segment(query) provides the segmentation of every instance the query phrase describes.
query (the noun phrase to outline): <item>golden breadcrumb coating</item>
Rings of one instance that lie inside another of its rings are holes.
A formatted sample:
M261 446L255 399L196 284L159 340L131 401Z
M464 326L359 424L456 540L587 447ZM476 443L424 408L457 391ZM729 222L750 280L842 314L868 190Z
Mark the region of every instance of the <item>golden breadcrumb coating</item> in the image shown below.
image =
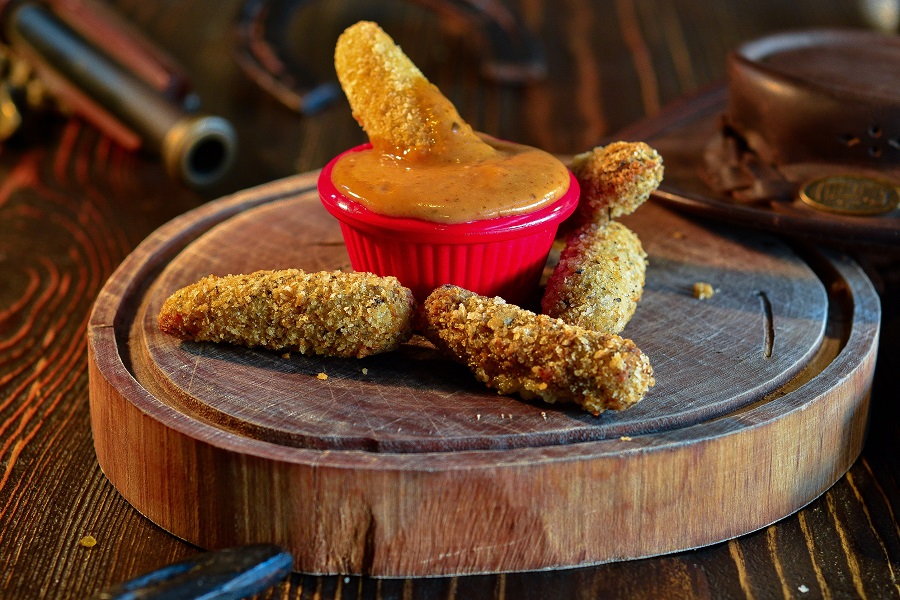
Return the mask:
M177 291L164 302L158 317L159 328L164 332L189 340L223 342L247 346L339 357L361 357L394 349L410 338L415 305L412 293L393 277L381 277L368 273L324 272L307 273L296 269L290 269L220 277L211 275Z
M621 332L634 314L638 302L641 298L645 281L646 254L637 235L619 222L610 222L604 225L589 225L575 232L569 237L558 262L547 282L541 304L543 314L562 319L567 323L602 333L617 334Z
M344 30L336 44L334 62L339 81L348 99L354 116L368 136L376 150L398 156L425 155L442 150L450 139L456 144L463 143L478 149L481 153L489 153L490 149L462 119L453 105L422 73L394 42L376 23L362 21Z
M508 304L500 298L486 298L451 284L436 289L424 302L421 311L426 337L436 346L467 365L479 380L503 394L517 393L525 399L539 397L548 403L573 402L596 415L608 409L622 410L638 402L655 382L649 360L632 341L617 336L598 333Z
M632 213L657 189L663 178L663 158L652 148L644 142L630 142L618 141L575 156L572 165L572 170L581 187L581 200L575 218L577 226L594 223L604 223L611 219Z
M692 290L694 297L701 300L712 298L715 294L715 290L712 285L706 282L697 282L693 284Z

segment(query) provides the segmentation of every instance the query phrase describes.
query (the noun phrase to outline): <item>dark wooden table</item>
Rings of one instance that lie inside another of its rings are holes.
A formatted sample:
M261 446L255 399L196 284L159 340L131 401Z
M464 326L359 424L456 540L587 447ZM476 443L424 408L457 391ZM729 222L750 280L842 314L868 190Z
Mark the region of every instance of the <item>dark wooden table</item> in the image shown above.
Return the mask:
M241 139L239 164L224 182L203 193L189 190L168 179L154 159L124 152L91 127L77 120L48 121L24 143L6 145L0 153L0 598L84 598L102 588L200 552L141 517L108 483L97 464L90 430L85 332L88 315L99 288L125 256L156 227L212 198L291 174L321 167L330 156L364 139L343 98L315 116L292 113L251 83L232 58L238 2L213 0L143 2L118 0L118 9L187 66L208 111L225 115L235 123ZM549 73L543 81L526 85L497 84L479 75L480 50L458 21L444 28L433 11L416 2L319 2L302 9L290 24L287 53L318 82L332 78L331 54L338 31L359 18L378 19L478 130L566 154L585 150L664 106L723 77L725 52L741 41L778 29L824 25L867 26L857 0L750 1L644 0L520 1L510 3L545 47ZM829 491L799 512L763 530L707 548L644 560L559 571L409 580L294 575L263 598L707 598L891 598L900 596L900 562L898 414L894 401L900 391L893 373L898 364L900 263L890 252L861 253L882 296L884 317L870 433L863 455ZM90 549L79 543L87 535L98 541Z

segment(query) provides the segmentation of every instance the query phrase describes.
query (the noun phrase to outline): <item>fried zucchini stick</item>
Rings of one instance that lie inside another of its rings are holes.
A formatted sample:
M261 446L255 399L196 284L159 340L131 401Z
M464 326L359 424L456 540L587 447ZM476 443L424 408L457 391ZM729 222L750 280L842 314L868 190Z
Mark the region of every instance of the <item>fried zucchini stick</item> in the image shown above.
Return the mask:
M570 236L557 264L547 283L541 303L542 313L561 319L567 323L606 334L619 334L632 317L641 298L645 280L646 254L637 235L620 223L612 221L603 225L589 225L577 231Z
M601 224L633 212L657 189L663 178L663 158L652 148L644 142L630 142L618 141L575 156L572 163L572 170L581 187L581 199L574 217L574 230L589 224Z
M307 273L294 269L219 277L210 275L198 282L178 290L165 301L158 316L158 325L162 331L187 340L221 342L247 346L339 357L361 357L394 349L410 338L415 304L412 293L393 277L381 277L367 273L325 272Z
M581 187L581 197L577 211L568 224L576 229L569 236L558 263L548 281L541 303L542 311L565 322L608 334L619 334L631 318L641 297L645 279L646 255L637 236L626 227L611 220L632 213L658 188L663 176L662 157L644 142L615 142L575 156L571 167Z
M337 40L334 59L337 76L350 104L354 116L368 136L376 151L400 157L421 158L445 152L451 144L456 155L466 152L477 158L494 152L461 117L451 102L432 84L384 31L375 22L361 21L346 29Z
M650 361L632 341L613 335L604 335L508 304L499 298L487 298L455 286L447 285L435 290L423 304L424 335L437 347L467 365L479 380L503 394L517 393L525 399L539 397L547 403L575 403L595 415L609 409L622 410L639 401L654 383Z

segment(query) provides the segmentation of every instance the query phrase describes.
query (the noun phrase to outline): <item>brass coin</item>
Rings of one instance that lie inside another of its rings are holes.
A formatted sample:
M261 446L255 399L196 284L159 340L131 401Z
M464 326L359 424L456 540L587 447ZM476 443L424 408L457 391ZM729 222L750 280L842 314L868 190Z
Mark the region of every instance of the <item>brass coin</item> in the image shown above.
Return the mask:
M819 178L802 185L800 196L803 201L814 208L833 213L866 216L883 214L895 210L900 204L900 189L891 182L853 175L841 175Z

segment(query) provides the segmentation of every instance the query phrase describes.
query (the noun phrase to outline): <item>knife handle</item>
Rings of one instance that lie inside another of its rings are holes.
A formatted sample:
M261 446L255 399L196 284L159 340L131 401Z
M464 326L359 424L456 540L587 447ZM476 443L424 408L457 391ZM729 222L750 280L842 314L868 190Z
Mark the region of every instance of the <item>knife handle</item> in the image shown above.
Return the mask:
M260 544L228 548L201 554L189 560L169 565L106 589L95 596L95 600L190 600L200 598L204 600L237 600L263 592L283 580L291 571L293 560L292 555L279 546L268 544Z

